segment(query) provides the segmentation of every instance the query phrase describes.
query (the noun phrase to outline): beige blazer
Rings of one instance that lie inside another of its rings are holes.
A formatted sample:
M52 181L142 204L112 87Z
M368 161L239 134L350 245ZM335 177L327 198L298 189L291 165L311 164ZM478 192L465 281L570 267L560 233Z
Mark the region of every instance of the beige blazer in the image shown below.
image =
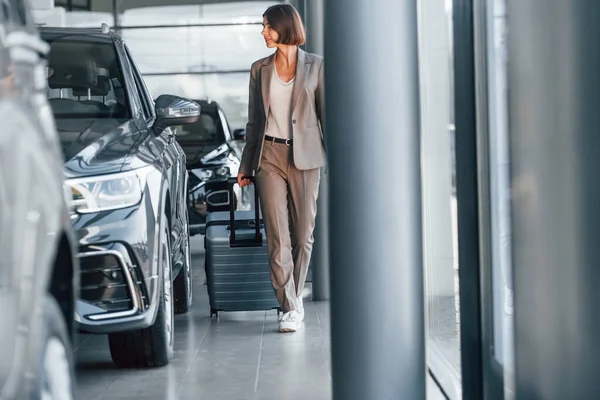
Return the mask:
M298 57L292 99L290 123L294 163L296 167L301 170L320 168L326 164L326 157L324 141L324 80L323 57L298 49ZM252 175L260 168L260 164L269 102L270 84L274 66L275 53L252 64L249 87L249 97L248 120L246 128L246 144L244 148L239 172L245 175Z

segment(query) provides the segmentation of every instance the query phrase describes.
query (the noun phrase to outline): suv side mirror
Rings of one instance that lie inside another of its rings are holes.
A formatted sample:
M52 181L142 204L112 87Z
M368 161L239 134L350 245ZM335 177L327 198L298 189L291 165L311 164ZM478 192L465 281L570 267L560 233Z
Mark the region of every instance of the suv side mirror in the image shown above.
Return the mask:
M156 119L154 126L154 131L158 134L168 127L193 123L197 121L200 115L200 106L195 102L188 99L172 95L161 95L155 100Z
M246 135L246 133L245 129L235 129L233 132L233 136L234 140L241 140L245 139Z

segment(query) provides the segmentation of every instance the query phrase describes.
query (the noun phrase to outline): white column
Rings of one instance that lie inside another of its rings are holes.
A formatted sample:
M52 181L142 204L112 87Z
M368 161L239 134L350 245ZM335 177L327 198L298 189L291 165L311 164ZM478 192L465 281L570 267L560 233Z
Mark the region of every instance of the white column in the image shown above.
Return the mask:
M330 269L331 340L333 395L334 400L425 399L425 351L422 241L418 55L417 48L417 1L377 0L325 0L325 37L326 134L329 162Z
M312 277L312 299L321 301L329 299L330 295L329 284L329 224L328 201L328 175L324 173L325 169L321 168L321 177L317 209L316 224L314 234L314 246L311 259ZM324 28L323 5L323 0L309 0L305 2L305 23L307 30L307 39L306 48L308 52L324 55L324 37L323 32Z
M514 285L516 384L515 399L600 399L600 380L598 374L600 319L598 308L600 301L600 245L600 165L598 131L600 123L600 37L599 32L600 2L593 0L572 1L556 0L507 0L507 27L509 120L512 244L512 254Z

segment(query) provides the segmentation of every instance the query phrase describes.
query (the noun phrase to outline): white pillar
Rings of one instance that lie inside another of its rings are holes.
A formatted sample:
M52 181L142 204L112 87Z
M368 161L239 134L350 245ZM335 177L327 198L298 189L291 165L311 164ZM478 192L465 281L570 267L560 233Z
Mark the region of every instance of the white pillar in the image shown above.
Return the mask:
M597 309L600 302L600 248L597 241L600 236L600 164L598 136L600 99L600 37L599 33L600 2L593 0L572 1L556 0L507 0L507 34L510 161L512 242L515 314L516 399L600 399L600 382L598 375L600 316Z
M425 347L421 212L421 174L417 24L417 1L377 0L325 0L325 35L326 136L329 162L330 270L331 339L333 396L335 400L425 399Z
M328 201L328 175L324 173L325 169L321 168L321 177L317 209L316 224L314 234L314 246L311 259L312 277L312 298L319 301L328 300L330 296L329 279L329 224ZM324 15L323 0L310 0L305 2L304 13L305 11L305 23L307 30L307 39L306 48L308 52L324 55Z

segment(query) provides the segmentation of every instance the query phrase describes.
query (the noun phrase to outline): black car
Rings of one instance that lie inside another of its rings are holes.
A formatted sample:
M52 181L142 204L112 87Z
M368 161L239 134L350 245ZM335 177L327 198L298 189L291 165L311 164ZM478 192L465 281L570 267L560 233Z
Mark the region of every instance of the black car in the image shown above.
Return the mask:
M191 303L191 286L188 218L186 203L188 176L183 151L175 139L175 130L169 127L197 121L200 112L198 103L176 96L162 95L153 101L124 41L106 26L101 29L41 28L42 38L49 43L48 98L55 118L65 160L66 183L72 189L76 214L72 221L79 240L81 275L81 290L76 312L76 320L81 331L95 333L108 333L112 360L119 366L159 366L167 364L173 352L173 312L187 312Z
M208 100L194 100L201 106L201 115L197 122L177 128L177 140L185 151L190 178L188 202L191 234L204 234L207 213L228 210L230 201L227 183L228 178L237 176L242 152L245 141L245 130L241 129L231 130L226 117L223 111L217 102ZM239 210L248 209L252 206L251 194L236 187L235 192L234 206Z
M48 49L37 33L32 18L22 2L3 3L3 18L0 22L0 117L2 123L0 142L0 303L2 307L2 323L0 327L0 397L4 400L35 399L74 399L74 374L73 341L75 337L73 316L79 279L75 236L71 225L67 203L70 196L63 186L63 164L54 123L45 94L45 56Z

